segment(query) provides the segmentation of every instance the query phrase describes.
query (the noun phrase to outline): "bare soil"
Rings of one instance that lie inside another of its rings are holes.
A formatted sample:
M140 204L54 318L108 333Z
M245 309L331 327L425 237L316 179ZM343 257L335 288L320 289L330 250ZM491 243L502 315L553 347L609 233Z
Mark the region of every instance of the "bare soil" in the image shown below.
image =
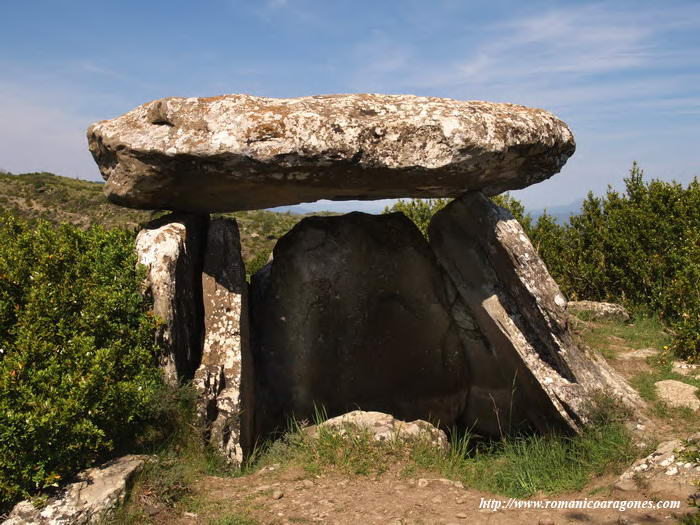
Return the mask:
M134 499L156 525L217 524L222 525L320 523L344 525L405 524L590 524L639 524L678 523L680 516L694 510L687 505L687 497L700 488L686 481L669 478L651 484L640 482L635 490L619 490L614 486L618 476L610 474L593 480L583 491L555 495L535 495L529 501L542 500L657 501L672 500L681 502L681 508L672 510L630 509L623 512L616 509L551 510L535 509L503 509L481 508L483 501L500 500L505 506L510 498L463 487L460 483L438 478L434 473L413 473L409 478L399 464L377 477L351 476L330 472L315 476L298 467L281 467L273 465L249 475L236 478L202 477L196 485L195 492L184 505L169 508L149 503L148 495L136 494ZM616 357L610 360L611 365L628 379L650 368L645 359L648 353L626 347L619 338L611 338L610 343ZM683 422L652 418L650 424L636 431L640 440L656 442L685 437L699 429L687 428L687 433L678 434Z
M502 524L507 525L524 523L541 524L588 524L677 523L678 516L691 510L684 501L688 494L687 487L678 486L678 491L650 492L643 489L623 492L613 488L615 476L598 479L585 491L540 498L555 500L638 500L643 501L682 500L682 509L673 511L665 510L543 510L481 509L482 501L497 499L507 503L508 498L457 486L447 480L431 477L403 479L398 471L388 472L377 478L347 477L334 474L310 476L300 469L271 470L267 469L252 475L239 478L206 477L198 484L196 496L202 506L192 511L177 513L164 509L151 517L158 524L207 524L228 515L251 517L264 524L322 523L343 525L362 524Z

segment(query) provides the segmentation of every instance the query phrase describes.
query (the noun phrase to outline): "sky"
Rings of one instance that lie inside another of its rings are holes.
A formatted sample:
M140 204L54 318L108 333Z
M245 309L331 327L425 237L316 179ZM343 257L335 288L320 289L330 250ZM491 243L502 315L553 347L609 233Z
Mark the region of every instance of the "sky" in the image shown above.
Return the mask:
M0 168L12 172L45 171L97 181L100 175L88 151L85 130L90 123L120 115L145 102L168 96L211 96L226 93L245 93L262 96L289 97L329 93L398 93L522 104L547 109L568 123L576 138L577 150L560 174L545 182L514 193L530 209L560 206L582 199L589 190L602 194L609 184L619 189L634 159L639 162L647 177L687 182L700 175L700 1L616 1L602 2L491 0L486 2L447 0L238 0L89 2L80 0L0 1ZM334 206L324 201L310 208L380 210L384 203L344 203Z

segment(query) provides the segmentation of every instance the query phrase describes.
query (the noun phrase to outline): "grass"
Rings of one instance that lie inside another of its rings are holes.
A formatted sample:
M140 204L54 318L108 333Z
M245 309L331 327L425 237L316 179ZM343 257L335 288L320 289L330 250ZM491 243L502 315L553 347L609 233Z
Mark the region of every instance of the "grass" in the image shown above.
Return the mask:
M240 471L229 467L221 455L204 444L203 431L197 419L195 408L196 395L191 387L187 386L166 392L160 410L158 427L151 430L162 437L157 441L150 435L144 448L136 452L152 454L153 460L148 462L136 480L127 500L106 523L131 525L152 523L149 517L148 509L194 511L206 506L206 502L200 500L194 489L195 485L203 476L214 475L222 477L240 475Z
M335 430L322 427L315 437L310 436L302 428L288 433L274 443L255 461L255 468L273 464L301 466L308 474L319 475L328 470L335 470L347 475L377 476L387 471L390 466L406 456L406 449L399 440L379 443L374 441L372 435L366 430L358 429L344 435Z
M700 379L692 376L683 375L673 371L673 367L674 357L667 352L662 352L657 356L647 358L647 363L651 366L651 371L639 374L632 379L632 386L639 391L641 397L649 401L656 401L657 399L655 388L654 386L656 382L670 379L680 381L691 385L700 388Z
M648 348L662 349L671 343L671 336L666 331L658 317L639 315L633 322L627 323L609 320L603 320L592 323L581 330L581 336L586 344L592 348L599 350L607 359L614 359L620 346L636 350ZM576 316L585 321L585 311Z
M435 457L432 453L419 450L413 457L421 467L433 468L446 477L458 480L471 487L513 497L523 498L539 493L553 494L581 489L595 476L606 472L619 470L636 457L637 453L629 434L620 422L589 429L582 434L571 438L556 436L532 436L512 437L477 447L474 453L468 453L468 436L457 443L447 455Z
M660 356L648 358L647 362L652 370L638 373L630 380L630 384L638 391L641 397L651 403L650 411L653 416L659 418L667 420L680 430L700 426L700 414L686 407L672 407L658 399L655 386L657 382L665 380L676 380L699 388L695 395L700 396L700 378L682 375L673 371L673 356L661 352Z
M687 408L670 407L657 398L655 383L664 380L675 380L700 388L700 378L683 375L673 371L673 362L677 359L669 351L671 337L657 317L651 316L639 316L634 323L624 323L617 321L599 321L587 324L579 333L587 345L600 351L609 360L615 359L620 349L634 349L653 348L659 350L658 354L646 359L649 369L638 373L630 379L631 386L637 390L642 398L650 403L650 415L654 417L664 419L679 427L700 425L700 415Z
M400 464L402 477L415 477L424 472L432 472L474 488L514 497L527 497L537 493L553 494L582 488L595 476L610 471L622 471L639 453L622 421L623 417L612 411L598 420L581 434L573 437L535 435L508 437L496 442L476 442L468 432L454 437L449 450L442 450L429 443L428 439L419 439L407 442L397 439L377 443L366 430L360 429L343 433L323 427L313 436L298 427L273 444L256 461L257 466L272 464L299 466L312 476L332 471L347 475L378 476Z
M0 172L0 206L26 218L42 218L55 223L66 222L82 227L97 223L109 228L118 226L132 228L149 219L151 213L147 211L135 210L120 207L108 202L103 194L103 184L95 182L74 179L43 172L14 175Z
M250 464L241 469L229 469L202 444L201 433L194 424L192 407L185 398L171 416L175 422L169 439L155 454L155 460L145 468L132 491L129 501L119 510L110 523L130 524L153 523L148 509L158 508L158 523L185 512L195 512L201 517L216 516L210 524L257 524L251 513L250 503L244 500L224 501L209 499L206 493L196 490L196 486L205 475L240 476L274 464L281 468L300 467L310 476L338 473L348 476L377 477L393 469L405 477L416 477L430 473L461 482L466 486L507 496L525 498L539 493L552 494L581 489L595 476L608 472L619 472L640 454L622 422L624 415L608 408L581 434L573 437L535 435L508 437L496 442L476 442L469 433L455 435L448 450L432 446L427 438L375 440L367 430L349 426L342 430L322 426L313 433L295 423L288 433L257 454ZM317 414L317 422L323 418Z

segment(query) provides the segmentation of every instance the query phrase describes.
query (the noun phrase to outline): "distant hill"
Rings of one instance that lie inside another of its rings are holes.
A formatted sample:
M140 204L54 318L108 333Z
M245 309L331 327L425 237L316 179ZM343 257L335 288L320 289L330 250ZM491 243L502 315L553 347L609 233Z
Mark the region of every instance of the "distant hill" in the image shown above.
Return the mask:
M0 171L0 208L27 218L42 218L55 223L66 222L85 228L93 224L99 224L107 228L120 227L132 229L165 212L136 210L120 207L109 202L103 195L103 183L69 178L45 172L38 173L12 174ZM261 210L237 212L223 215L233 216L237 219L240 231L243 256L247 263L257 258L259 263L267 258L277 240L303 218L314 213L292 213L286 206L274 211ZM581 200L567 205L548 208L547 212L563 224L569 216L580 211ZM545 210L528 210L535 219ZM332 215L329 211L315 214ZM299 211L308 211L294 207Z
M70 178L44 172L38 173L13 174L0 172L0 209L8 211L29 219L41 218L56 223L67 222L86 229L93 224L99 224L107 228L121 227L133 229L155 217L163 214L162 210L154 212L124 208L111 203L103 196L103 183ZM306 215L257 210L225 214L236 218L240 228L243 257L248 262L255 258L266 259L277 240L289 230Z
M68 222L81 227L87 227L91 224L99 223L109 228L117 226L133 228L150 218L151 212L122 208L108 202L102 192L103 184L70 178L43 172L14 175L7 173L0 173L0 207L27 218L42 218L56 223Z

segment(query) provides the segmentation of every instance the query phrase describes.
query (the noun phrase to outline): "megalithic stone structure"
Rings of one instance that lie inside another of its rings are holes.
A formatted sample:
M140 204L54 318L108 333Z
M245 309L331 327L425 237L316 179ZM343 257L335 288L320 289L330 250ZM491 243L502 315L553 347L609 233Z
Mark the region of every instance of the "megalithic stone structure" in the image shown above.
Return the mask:
M588 409L600 392L610 393L635 410L643 404L637 395L595 352L578 346L568 330L565 300L518 223L487 198L507 190L527 187L557 174L575 149L574 137L566 124L547 111L515 105L398 95L356 94L277 99L238 95L203 98L169 98L147 103L116 119L94 123L88 130L88 144L104 178L107 199L128 207L177 211L147 226L137 238L138 259L147 267L145 290L154 297L154 311L163 319L161 364L170 383L194 381L208 438L233 463L242 461L255 442L291 416L307 417L312 406L326 405L334 412L358 408L388 410L407 418L462 425L487 436L527 430L577 432L588 417ZM406 219L352 214L342 217L305 219L279 242L272 262L253 278L249 301L235 220L209 218L208 213L263 208L324 199L373 199L394 197L457 197L431 221L429 245Z
M161 351L160 362L166 381L174 386L192 381L198 395L198 407L209 441L233 464L240 464L252 449L252 408L247 405L253 402L253 364L249 354L246 274L240 252L239 232L235 220L219 218L210 221L207 217L179 213L165 216L149 223L137 236L136 247L138 262L147 268L143 291L153 298L153 310L162 322L157 335Z
M448 428L456 423L463 411L471 383L467 360L468 349L463 347L457 328L451 319L440 268L426 240L414 224L401 213L374 215L355 212L341 216L305 218L277 243L270 268L255 275L252 285L254 292L251 301L257 383L256 433L263 435L286 428L290 415L312 421L317 408L323 406L329 418L360 408L387 412L408 421L421 417Z

